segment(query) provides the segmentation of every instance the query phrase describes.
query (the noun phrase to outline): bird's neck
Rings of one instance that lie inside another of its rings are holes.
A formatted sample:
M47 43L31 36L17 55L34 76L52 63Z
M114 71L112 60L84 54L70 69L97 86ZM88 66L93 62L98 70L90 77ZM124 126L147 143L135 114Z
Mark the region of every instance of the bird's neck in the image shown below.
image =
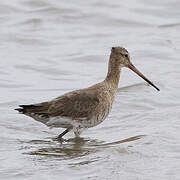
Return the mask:
M116 90L118 87L120 76L121 67L120 67L114 63L112 63L113 61L113 59L110 59L113 57L110 57L108 68L108 72L105 80L111 87L112 89Z

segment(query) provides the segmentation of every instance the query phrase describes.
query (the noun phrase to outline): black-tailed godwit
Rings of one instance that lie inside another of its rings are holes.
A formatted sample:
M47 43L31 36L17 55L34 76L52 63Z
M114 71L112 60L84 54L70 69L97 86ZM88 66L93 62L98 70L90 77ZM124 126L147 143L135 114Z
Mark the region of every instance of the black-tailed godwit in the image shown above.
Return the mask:
M15 109L23 114L27 115L40 122L41 122L50 127L63 128L67 129L58 136L60 138L70 131L74 131L75 135L79 136L83 129L93 127L99 124L105 120L111 110L115 95L118 87L120 76L121 68L125 67L129 68L141 77L151 85L159 91L159 88L157 87L150 81L139 71L137 70L135 66L131 63L130 58L128 51L124 48L120 47L112 47L111 53L109 61L108 72L105 80L99 83L87 88L73 91L60 96L53 100L36 104L26 105L19 105L20 108Z

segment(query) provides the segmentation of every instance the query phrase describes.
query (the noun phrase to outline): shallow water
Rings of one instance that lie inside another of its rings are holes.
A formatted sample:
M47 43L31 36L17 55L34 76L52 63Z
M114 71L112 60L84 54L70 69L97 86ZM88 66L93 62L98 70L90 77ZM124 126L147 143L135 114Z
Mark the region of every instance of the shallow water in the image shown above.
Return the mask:
M180 61L179 57L180 51L180 1L170 0L159 1L153 0L100 1L94 0L90 1L38 0L19 0L9 1L1 0L0 5L0 94L0 133L0 179L6 180L35 179L59 179L79 180L88 179L124 179L128 180L141 179L145 180L158 179L179 179L180 175L180 95L179 91L180 85ZM150 79L160 88L160 93L151 87L129 70L123 69L116 99L111 113L103 123L96 127L86 130L79 139L74 139L72 134L67 134L65 142L59 142L54 138L64 129L49 129L45 126L29 118L19 114L13 110L19 104L32 103L49 100L71 90L87 87L104 79L107 69L108 58L111 46L125 46L130 52L133 63Z

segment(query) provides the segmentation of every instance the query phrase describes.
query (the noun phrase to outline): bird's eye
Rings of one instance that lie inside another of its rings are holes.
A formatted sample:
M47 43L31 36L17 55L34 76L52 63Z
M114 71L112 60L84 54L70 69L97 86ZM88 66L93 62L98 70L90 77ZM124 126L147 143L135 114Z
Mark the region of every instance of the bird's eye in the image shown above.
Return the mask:
M127 59L128 55L129 54L124 54L124 58L125 56Z

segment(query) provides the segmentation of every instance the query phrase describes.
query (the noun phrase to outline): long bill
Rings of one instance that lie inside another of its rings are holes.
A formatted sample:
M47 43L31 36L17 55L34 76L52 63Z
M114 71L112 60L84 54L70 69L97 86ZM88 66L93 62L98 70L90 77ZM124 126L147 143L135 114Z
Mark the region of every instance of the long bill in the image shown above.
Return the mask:
M156 86L142 74L132 63L129 63L128 67L142 78L152 86L157 90L160 91L160 89Z

